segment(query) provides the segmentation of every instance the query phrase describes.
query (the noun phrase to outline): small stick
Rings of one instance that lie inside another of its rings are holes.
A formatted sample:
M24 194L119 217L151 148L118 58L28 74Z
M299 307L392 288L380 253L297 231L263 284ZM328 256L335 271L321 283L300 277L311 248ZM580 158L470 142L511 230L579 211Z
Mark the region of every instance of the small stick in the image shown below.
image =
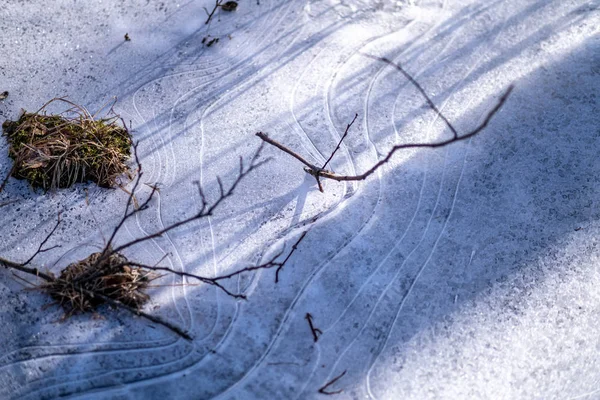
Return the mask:
M19 200L14 199L16 200L5 201L7 202L0 203L0 207L1 207L15 203L19 201Z
M113 299L102 294L94 291L83 288L79 286L75 285L74 287L92 297L97 297L101 299L107 303L116 307L117 308L122 308L136 315L140 316L160 325L164 326L185 339L192 341L193 339L191 335L181 328L169 322L158 317L153 316L135 308L129 306L116 299Z
M7 259L0 257L0 264L3 264L5 268L9 268L18 270L25 273L36 276L48 282L54 282L55 278L49 275L39 271L37 268L31 268L23 266L21 263L17 263Z
M328 382L318 390L319 393L327 395L333 395L338 394L343 392L343 388L336 391L327 391L327 388L335 383L346 374L347 370L344 370L341 374L337 376Z
M306 313L305 319L307 320L315 343L317 342L319 337L323 332L319 329L314 327L314 326L311 313Z

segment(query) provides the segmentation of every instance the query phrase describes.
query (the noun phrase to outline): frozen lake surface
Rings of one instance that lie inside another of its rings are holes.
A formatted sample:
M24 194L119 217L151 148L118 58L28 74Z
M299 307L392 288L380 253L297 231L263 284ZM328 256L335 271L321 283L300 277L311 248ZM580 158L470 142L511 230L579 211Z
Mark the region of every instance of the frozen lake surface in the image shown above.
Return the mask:
M0 104L0 121L17 118L21 108L32 111L53 97L64 96L95 111L116 95L116 109L130 125L139 149L146 184L161 183L149 209L128 222L117 239L118 243L156 231L195 212L201 203L194 181L199 181L211 199L218 194L217 176L230 183L235 177L239 155L248 159L262 142L253 134L262 131L320 165L326 160L356 112L359 116L330 167L340 174L361 174L386 155L394 144L446 140L451 133L409 82L393 67L367 56L384 56L403 65L462 134L479 124L511 82L516 86L510 98L482 134L445 148L401 151L376 173L363 182L325 182L322 194L297 160L270 146L263 155L274 159L246 179L214 215L127 251L127 256L151 264L160 261L172 268L210 277L262 262L309 231L274 283L275 270L263 270L228 281L228 288L247 294L248 300L233 299L213 286L169 276L160 279L145 310L185 328L195 337L191 342L128 312L102 308L98 317L83 314L61 322L62 313L43 292L30 290L7 269L0 272L0 398L195 399L324 399L318 388L345 372L329 389L340 399L431 399L600 398L600 244L600 1L467 0L241 0L235 12L218 11L208 25L203 7L212 8L214 1L30 1L0 0L0 91L11 92ZM55 272L99 249L120 218L128 194L87 185L45 194L31 190L25 182L11 179L0 197L0 202L19 200L0 208L0 256L22 262L37 250L61 210L64 221L52 242L62 246L35 258L38 266ZM0 172L3 178L11 168L5 139L0 140ZM305 314L323 334L314 342ZM143 184L136 195L147 196L151 189Z

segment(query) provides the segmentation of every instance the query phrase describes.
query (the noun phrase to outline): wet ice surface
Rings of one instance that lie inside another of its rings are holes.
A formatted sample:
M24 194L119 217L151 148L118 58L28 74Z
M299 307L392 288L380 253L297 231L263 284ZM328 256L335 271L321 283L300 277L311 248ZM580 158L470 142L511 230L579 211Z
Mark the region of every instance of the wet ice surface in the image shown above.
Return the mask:
M234 13L219 12L209 26L202 8L212 1L164 2L53 2L50 15L45 1L9 2L0 10L1 86L11 94L0 105L1 120L16 118L20 108L35 110L51 97L63 95L94 110L117 95L116 109L133 128L148 183L160 182L161 188L150 209L129 222L118 238L120 242L152 232L192 214L200 203L194 180L214 199L217 175L230 182L235 176L238 156L250 157L261 142L253 134L262 130L319 165L328 157L355 112L360 116L331 165L337 173L363 173L395 144L446 139L450 133L398 71L365 55L385 56L401 63L420 83L462 134L478 124L511 81L517 85L510 99L481 136L442 149L400 152L378 173L361 183L325 182L325 194L319 193L296 160L270 147L264 152L275 159L243 182L235 195L209 220L197 222L127 252L128 256L151 264L161 259L172 268L213 277L267 259L310 227L309 233L274 285L274 271L263 271L229 282L230 288L246 292L248 301L236 301L211 287L165 276L146 310L186 328L196 337L191 343L126 312L102 310L103 320L81 315L59 323L62 313L58 308L41 309L50 300L37 291L24 291L8 270L0 274L1 317L0 398L36 399L63 396L77 398L317 398L320 386L347 371L329 390L344 390L335 398L594 398L600 395L600 339L597 334L600 218L600 111L600 10L596 1L312 1L242 0ZM56 270L97 250L118 220L127 194L83 185L51 194L33 193L24 182L11 180L0 200L21 200L1 209L0 255L22 261L34 252L62 209L64 222L55 241L63 246L36 259L39 266ZM323 333L315 344L305 317L308 312ZM10 166L2 140L0 171L6 175ZM208 48L201 40L209 35L221 40ZM138 194L142 198L151 190L143 185Z

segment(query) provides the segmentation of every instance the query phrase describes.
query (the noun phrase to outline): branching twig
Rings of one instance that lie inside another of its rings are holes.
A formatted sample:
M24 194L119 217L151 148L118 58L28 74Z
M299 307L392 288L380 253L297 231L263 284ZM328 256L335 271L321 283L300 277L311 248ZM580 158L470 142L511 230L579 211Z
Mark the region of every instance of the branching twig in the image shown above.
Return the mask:
M314 326L312 318L313 318L311 314L310 313L306 313L305 319L307 320L315 343L317 342L319 337L323 332L319 329Z
M334 384L346 374L347 370L344 370L341 374L337 376L328 382L318 390L319 393L327 395L333 395L338 394L343 392L343 388L336 391L328 391L327 388Z
M23 263L22 262L22 266L26 266L28 264L39 254L53 249L58 247L62 247L59 245L55 245L44 249L43 247L50 238L54 233L60 224L61 223L61 219L60 217L61 213L59 212L57 217L57 221L55 225L48 235L46 237L40 244L37 250L28 260Z
M212 215L222 202L232 195L239 184L247 175L270 160L268 159L257 161L264 146L262 144L251 159L248 167L245 167L242 157L240 160L240 169L237 177L227 190L224 189L220 178L218 179L220 191L220 196L209 206L203 193L200 189L200 194L202 203L200 209L196 214L192 216L174 223L160 230L153 233L131 241L117 247L113 249L107 250L107 254L113 254L118 253L125 249L135 245L161 236L166 233L179 227L190 223L196 220L207 217ZM130 213L126 213L122 220L116 228L120 228L126 220L134 214L134 210ZM140 211L148 206L149 198L140 206ZM127 207L129 207L131 201L128 200ZM151 192L154 194L155 190Z
M425 99L430 108L444 121L453 134L452 138L435 143L414 143L397 145L393 147L386 156L365 172L359 175L339 175L331 171L325 169L328 163L339 148L347 133L350 126L354 123L356 116L348 126L338 145L322 168L317 167L304 159L303 157L284 145L268 137L265 133L261 132L255 133L259 138L265 142L274 146L297 159L307 166L303 169L315 178L321 192L324 191L319 178L324 178L339 181L359 181L365 179L390 160L393 155L398 151L403 149L418 148L435 148L442 147L471 138L482 131L489 123L493 117L500 109L506 101L515 86L510 85L500 98L495 106L488 113L483 122L474 129L460 137L455 128L434 104L417 81L411 76L399 65L392 62L386 58L374 57L370 57L387 63L393 66L397 69L415 86Z
M132 189L128 197L124 213L121 219L114 229L105 245L103 252L103 254L107 253L112 247L112 243L115 237L127 219L128 219L137 213L144 210L156 191L154 187L148 199L143 204L142 206L134 207L132 211L128 211L135 198L135 192L140 183L143 174L141 161L140 163L137 149L138 149L139 142L135 142L133 146L134 157L137 167L137 175Z
M137 143L133 146L138 171L132 190L129 194L123 215L113 230L103 249L86 269L90 273L77 273L73 278L62 277L56 278L50 274L41 273L37 268L31 268L26 266L37 254L49 250L43 247L55 232L60 222L60 215L56 225L43 241L34 255L24 263L17 263L0 258L0 263L6 267L39 277L49 283L61 285L65 283L71 291L85 296L75 297L83 303L79 307L85 311L84 301L90 302L94 299L99 299L106 303L122 308L168 328L182 337L191 339L190 335L180 328L157 317L145 313L113 296L107 296L106 292L99 291L113 286L106 286L97 290L97 280L104 282L105 277L118 275L133 268L139 268L154 271L163 271L200 280L202 282L216 286L234 298L247 298L242 294L234 293L226 288L221 282L243 273L261 269L277 268L276 275L276 283L280 271L287 262L305 236L307 232L303 232L293 246L283 261L277 261L279 257L283 255L283 250L262 264L241 269L228 274L212 278L204 277L156 265L146 265L130 261L121 255L121 251L133 246L160 236L170 231L199 219L211 216L224 200L231 196L239 184L246 176L269 160L258 160L265 143L260 146L247 165L240 156L238 175L232 183L226 186L221 179L217 177L218 189L218 198L210 204L198 183L198 190L201 202L199 211L190 217L169 225L158 231L130 241L118 246L114 246L114 242L117 235L127 221L138 213L148 208L150 201L158 190L157 185L151 186L152 190L147 199L138 207L133 207L135 192L140 184L143 173L141 164L138 156ZM115 257L125 260L116 264L110 261Z
M212 278L202 276L182 271L178 271L168 267L158 266L151 266L144 264L127 261L123 266L128 265L154 271L165 271L179 276L183 276L195 279L200 281L217 287L233 298L246 299L246 295L232 292L222 285L220 281L229 279L244 273L262 269L269 269L277 267L275 283L278 283L278 274L280 270L286 263L297 248L298 244L303 240L308 231L305 231L294 244L286 257L283 261L276 261L283 253L283 249L266 262L261 264L240 269L230 273ZM120 265L115 266L119 267Z

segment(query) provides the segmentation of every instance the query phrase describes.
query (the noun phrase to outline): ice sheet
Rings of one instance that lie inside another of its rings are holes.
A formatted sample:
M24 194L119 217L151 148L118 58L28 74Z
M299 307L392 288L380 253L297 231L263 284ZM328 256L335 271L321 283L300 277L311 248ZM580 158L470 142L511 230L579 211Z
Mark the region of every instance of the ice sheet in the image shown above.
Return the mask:
M262 130L319 165L327 158L356 112L359 116L331 165L336 172L351 174L366 171L396 144L446 139L450 133L399 71L366 55L389 57L410 72L462 134L477 125L511 82L517 88L483 134L438 150L422 149L400 153L367 181L350 183L325 182L322 194L296 160L271 147L264 152L274 160L246 179L214 216L127 251L128 256L151 264L163 258L169 267L210 276L230 272L271 256L311 229L274 284L274 271L259 271L228 283L248 295L248 301L231 299L214 287L165 276L152 291L153 301L145 309L187 329L196 337L191 343L124 311L101 309L102 320L84 314L61 322L62 310L42 307L50 300L38 291L26 291L7 269L0 274L0 398L197 399L305 399L325 397L317 390L346 370L330 391L344 390L334 398L407 399L600 398L599 284L600 190L600 4L596 1L321 0L241 0L235 13L218 12L208 26L203 6L212 10L213 1L4 1L0 10L0 91L9 90L10 96L0 103L0 120L17 118L20 109L35 110L52 97L64 95L94 111L116 95L116 109L131 125L145 171L144 182L162 185L149 210L129 222L118 238L120 242L152 232L192 214L200 204L195 180L214 198L219 175L228 183L235 177L238 156L250 157L261 142L253 133ZM127 193L84 185L52 193L35 193L22 181L10 180L0 201L19 200L0 209L0 255L20 262L30 257L51 227L59 210L65 220L54 243L63 245L36 259L37 266L55 271L101 247L122 213ZM4 176L11 168L4 139L0 143L0 172ZM305 317L309 312L322 334L315 344ZM201 40L207 36L221 40L208 48ZM150 188L143 186L138 196L148 195Z

